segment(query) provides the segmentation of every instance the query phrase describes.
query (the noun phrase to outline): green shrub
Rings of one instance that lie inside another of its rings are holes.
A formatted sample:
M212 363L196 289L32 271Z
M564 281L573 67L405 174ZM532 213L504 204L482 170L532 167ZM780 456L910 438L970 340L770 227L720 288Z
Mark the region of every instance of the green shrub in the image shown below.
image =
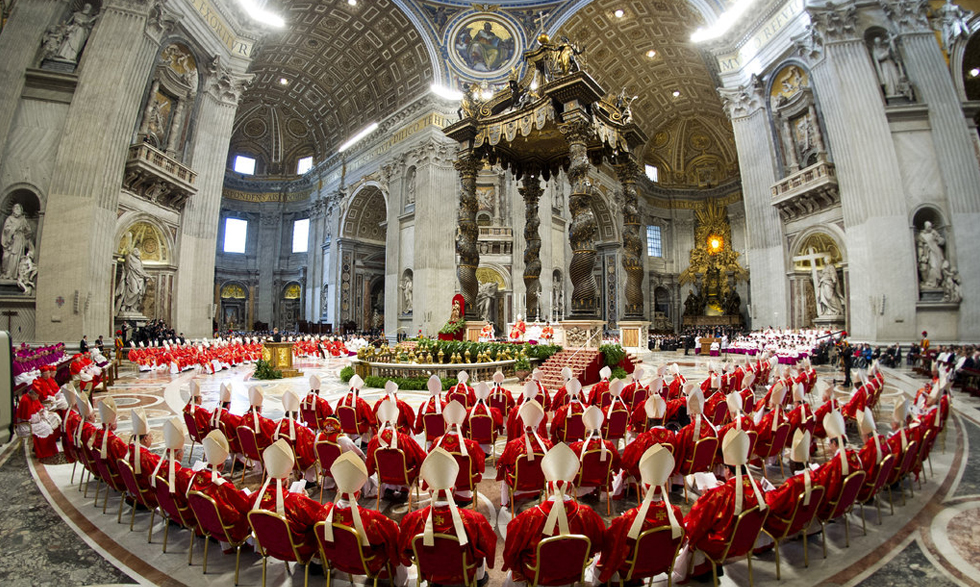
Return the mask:
M394 381L398 386L400 390L428 390L427 386L428 378L424 377L407 378L374 376L370 376L365 379L365 387L383 388L389 380ZM448 378L441 380L443 392L457 384L457 379Z
M612 369L611 378L616 379L627 379L628 375L627 371L622 367L617 366Z
M606 344L600 346L600 351L604 357L604 362L606 366L614 367L618 365L626 355L626 351L618 344Z
M516 360L514 366L515 370L522 371L531 371L531 366L528 358L523 356L519 356Z
M282 379L282 371L273 368L269 362L260 359L256 364L256 369L253 375L253 379L267 380L274 379Z
M345 383L349 382L355 373L353 367L348 366L341 369L340 374L340 380Z

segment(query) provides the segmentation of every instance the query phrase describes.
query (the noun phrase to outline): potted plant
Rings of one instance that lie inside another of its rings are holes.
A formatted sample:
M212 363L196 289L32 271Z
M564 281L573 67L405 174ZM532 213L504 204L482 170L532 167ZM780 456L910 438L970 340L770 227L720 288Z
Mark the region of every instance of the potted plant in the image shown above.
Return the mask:
M525 356L519 356L515 362L514 366L515 370L515 373L519 380L523 382L531 373L531 367L529 359Z

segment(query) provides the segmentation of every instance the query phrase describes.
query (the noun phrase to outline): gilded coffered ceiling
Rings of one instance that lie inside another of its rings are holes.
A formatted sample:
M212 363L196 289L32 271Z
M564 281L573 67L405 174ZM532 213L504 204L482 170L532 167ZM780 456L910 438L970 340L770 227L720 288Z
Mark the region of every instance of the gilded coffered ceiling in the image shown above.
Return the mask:
M273 8L288 22L283 31L270 34L262 43L250 69L256 76L239 105L231 148L232 154L247 152L260 156L260 173L293 173L297 154L313 154L317 160L336 151L337 147L368 124L380 120L428 89L433 79L432 61L419 33L402 11L391 0L363 0L352 6L345 0L278 0Z

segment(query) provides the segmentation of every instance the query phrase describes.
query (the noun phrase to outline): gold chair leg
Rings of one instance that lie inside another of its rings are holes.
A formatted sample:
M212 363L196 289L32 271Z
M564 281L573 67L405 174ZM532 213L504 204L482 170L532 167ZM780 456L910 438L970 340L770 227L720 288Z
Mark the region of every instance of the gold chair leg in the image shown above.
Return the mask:
M749 578L749 587L753 587L753 580L752 563L751 564L752 557L752 553L750 549L747 555L748 572Z
M379 482L376 499L376 511L380 511L380 496L383 490L382 489L382 484Z
M262 587L266 587L266 583L267 561L267 556L263 556L262 579ZM287 564L287 568L288 570L288 566Z
M207 568L208 558L209 540L207 536L205 536L204 543L204 556L202 574L206 574Z
M860 506L861 510L861 514L862 524L863 535L867 536L866 527L866 521L864 507L864 503L861 503Z
M890 515L894 515L894 507L893 496L891 488L889 485L888 490L889 499L890 511Z
M137 501L134 497L133 503L131 509L131 515L130 526L129 531L132 532L133 530L135 518L135 513L137 505Z
M930 455L927 459L929 465L930 471L930 477L934 477L934 473L933 468L931 461L931 453Z
M152 539L153 525L155 518L156 509L154 507L151 511L151 518L148 529L148 533L147 542L152 544Z
M776 568L776 577L777 581L781 580L780 565L779 540L774 540L774 548Z
M719 587L718 577L717 573L717 569L715 564L712 560L711 562L712 566L712 570L713 582L714 587Z
M820 523L821 525L821 540L823 548L823 558L826 559L827 557L826 547L827 543L827 537L824 523L821 519Z
M803 531L803 542L804 560L804 564L805 568L808 568L808 540L807 527Z
M875 496L875 501L877 516L878 526L882 525L881 500L880 489L878 495Z
M845 527L845 546L849 549L849 525L848 512L843 515Z
M164 525L164 537L162 553L166 553L167 544L168 540L169 528L170 522L168 518L164 517L165 524Z
M123 493L119 495L120 500L117 517L117 523L121 523L121 516L123 509L123 505L125 501L125 494ZM107 491L104 507L104 509L107 504L108 498L108 493Z
M74 478L76 470L77 464L77 460L73 463L72 472L70 480L70 484L73 485L74 483Z
M97 480L96 490L95 501L94 503L95 507L98 507L98 499L101 487L101 482ZM87 482L85 492L83 497L87 499L88 488L88 484ZM89 483L91 480L91 476L90 474Z
M309 562L307 562L305 566L304 585L304 587L308 587L309 573Z
M236 547L236 561L235 572L234 585L236 586L238 585L239 577L240 562L241 544Z
M190 540L188 556L188 566L192 566L192 562L193 548L195 535L194 528L189 528L190 532Z
M229 475L229 479L233 480L234 476L235 467L237 463L237 457L233 456L232 455L231 460L232 464L231 469L228 475Z

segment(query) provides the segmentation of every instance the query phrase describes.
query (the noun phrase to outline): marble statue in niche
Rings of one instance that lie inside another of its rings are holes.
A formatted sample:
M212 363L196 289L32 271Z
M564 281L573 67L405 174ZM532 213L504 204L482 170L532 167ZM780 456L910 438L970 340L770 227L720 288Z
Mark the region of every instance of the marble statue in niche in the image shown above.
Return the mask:
M969 19L971 14L950 0L946 0L943 6L938 9L939 23L944 48L948 53L956 41L961 38L968 38L970 34Z
M328 302L328 284L323 282L321 289L321 298L320 302L321 304L321 315L325 317L326 313Z
M960 287L961 283L958 270L950 265L949 261L943 261L942 272L943 278L942 282L943 294L943 301L946 302L958 303L962 300L962 296Z
M44 59L76 64L98 16L92 14L93 8L91 4L85 4L81 10L73 13L69 20L49 29L45 34L44 41Z
M843 304L844 299L836 268L833 263L832 258L825 254L823 268L815 280L817 308L818 317L840 316L844 315Z
M877 35L873 40L871 50L877 76L884 93L886 100L900 98L912 99L911 87L905 74L898 50L893 36Z
M944 247L946 243L945 237L933 227L932 221L925 221L923 227L916 236L919 277L920 288L934 289L942 286L943 278L943 264L946 260Z
M23 206L19 203L15 203L10 214L4 222L0 236L0 247L2 247L2 258L0 258L0 279L14 280L18 278L22 257L29 252L33 255L34 248L33 235L33 229L26 216Z
M414 204L416 200L416 188L417 172L415 167L410 167L406 175L405 183L406 185L406 205Z
M563 211L564 208L564 202L565 198L564 191L564 182L556 177L554 185L554 194L553 207Z
M413 310L413 280L411 274L407 274L403 277L401 286L403 311L404 314L412 314Z
M498 284L493 281L480 283L478 290L477 303L478 313L481 319L489 321L491 317L491 309L497 293L498 288Z
M37 268L33 258L34 252L30 249L21 257L18 268L17 281L17 286L22 290L25 295L34 295L35 282L37 274Z
M116 314L139 313L142 309L143 299L146 293L146 288L149 277L142 264L141 253L139 248L135 248L126 255L121 276L116 286L115 297Z

